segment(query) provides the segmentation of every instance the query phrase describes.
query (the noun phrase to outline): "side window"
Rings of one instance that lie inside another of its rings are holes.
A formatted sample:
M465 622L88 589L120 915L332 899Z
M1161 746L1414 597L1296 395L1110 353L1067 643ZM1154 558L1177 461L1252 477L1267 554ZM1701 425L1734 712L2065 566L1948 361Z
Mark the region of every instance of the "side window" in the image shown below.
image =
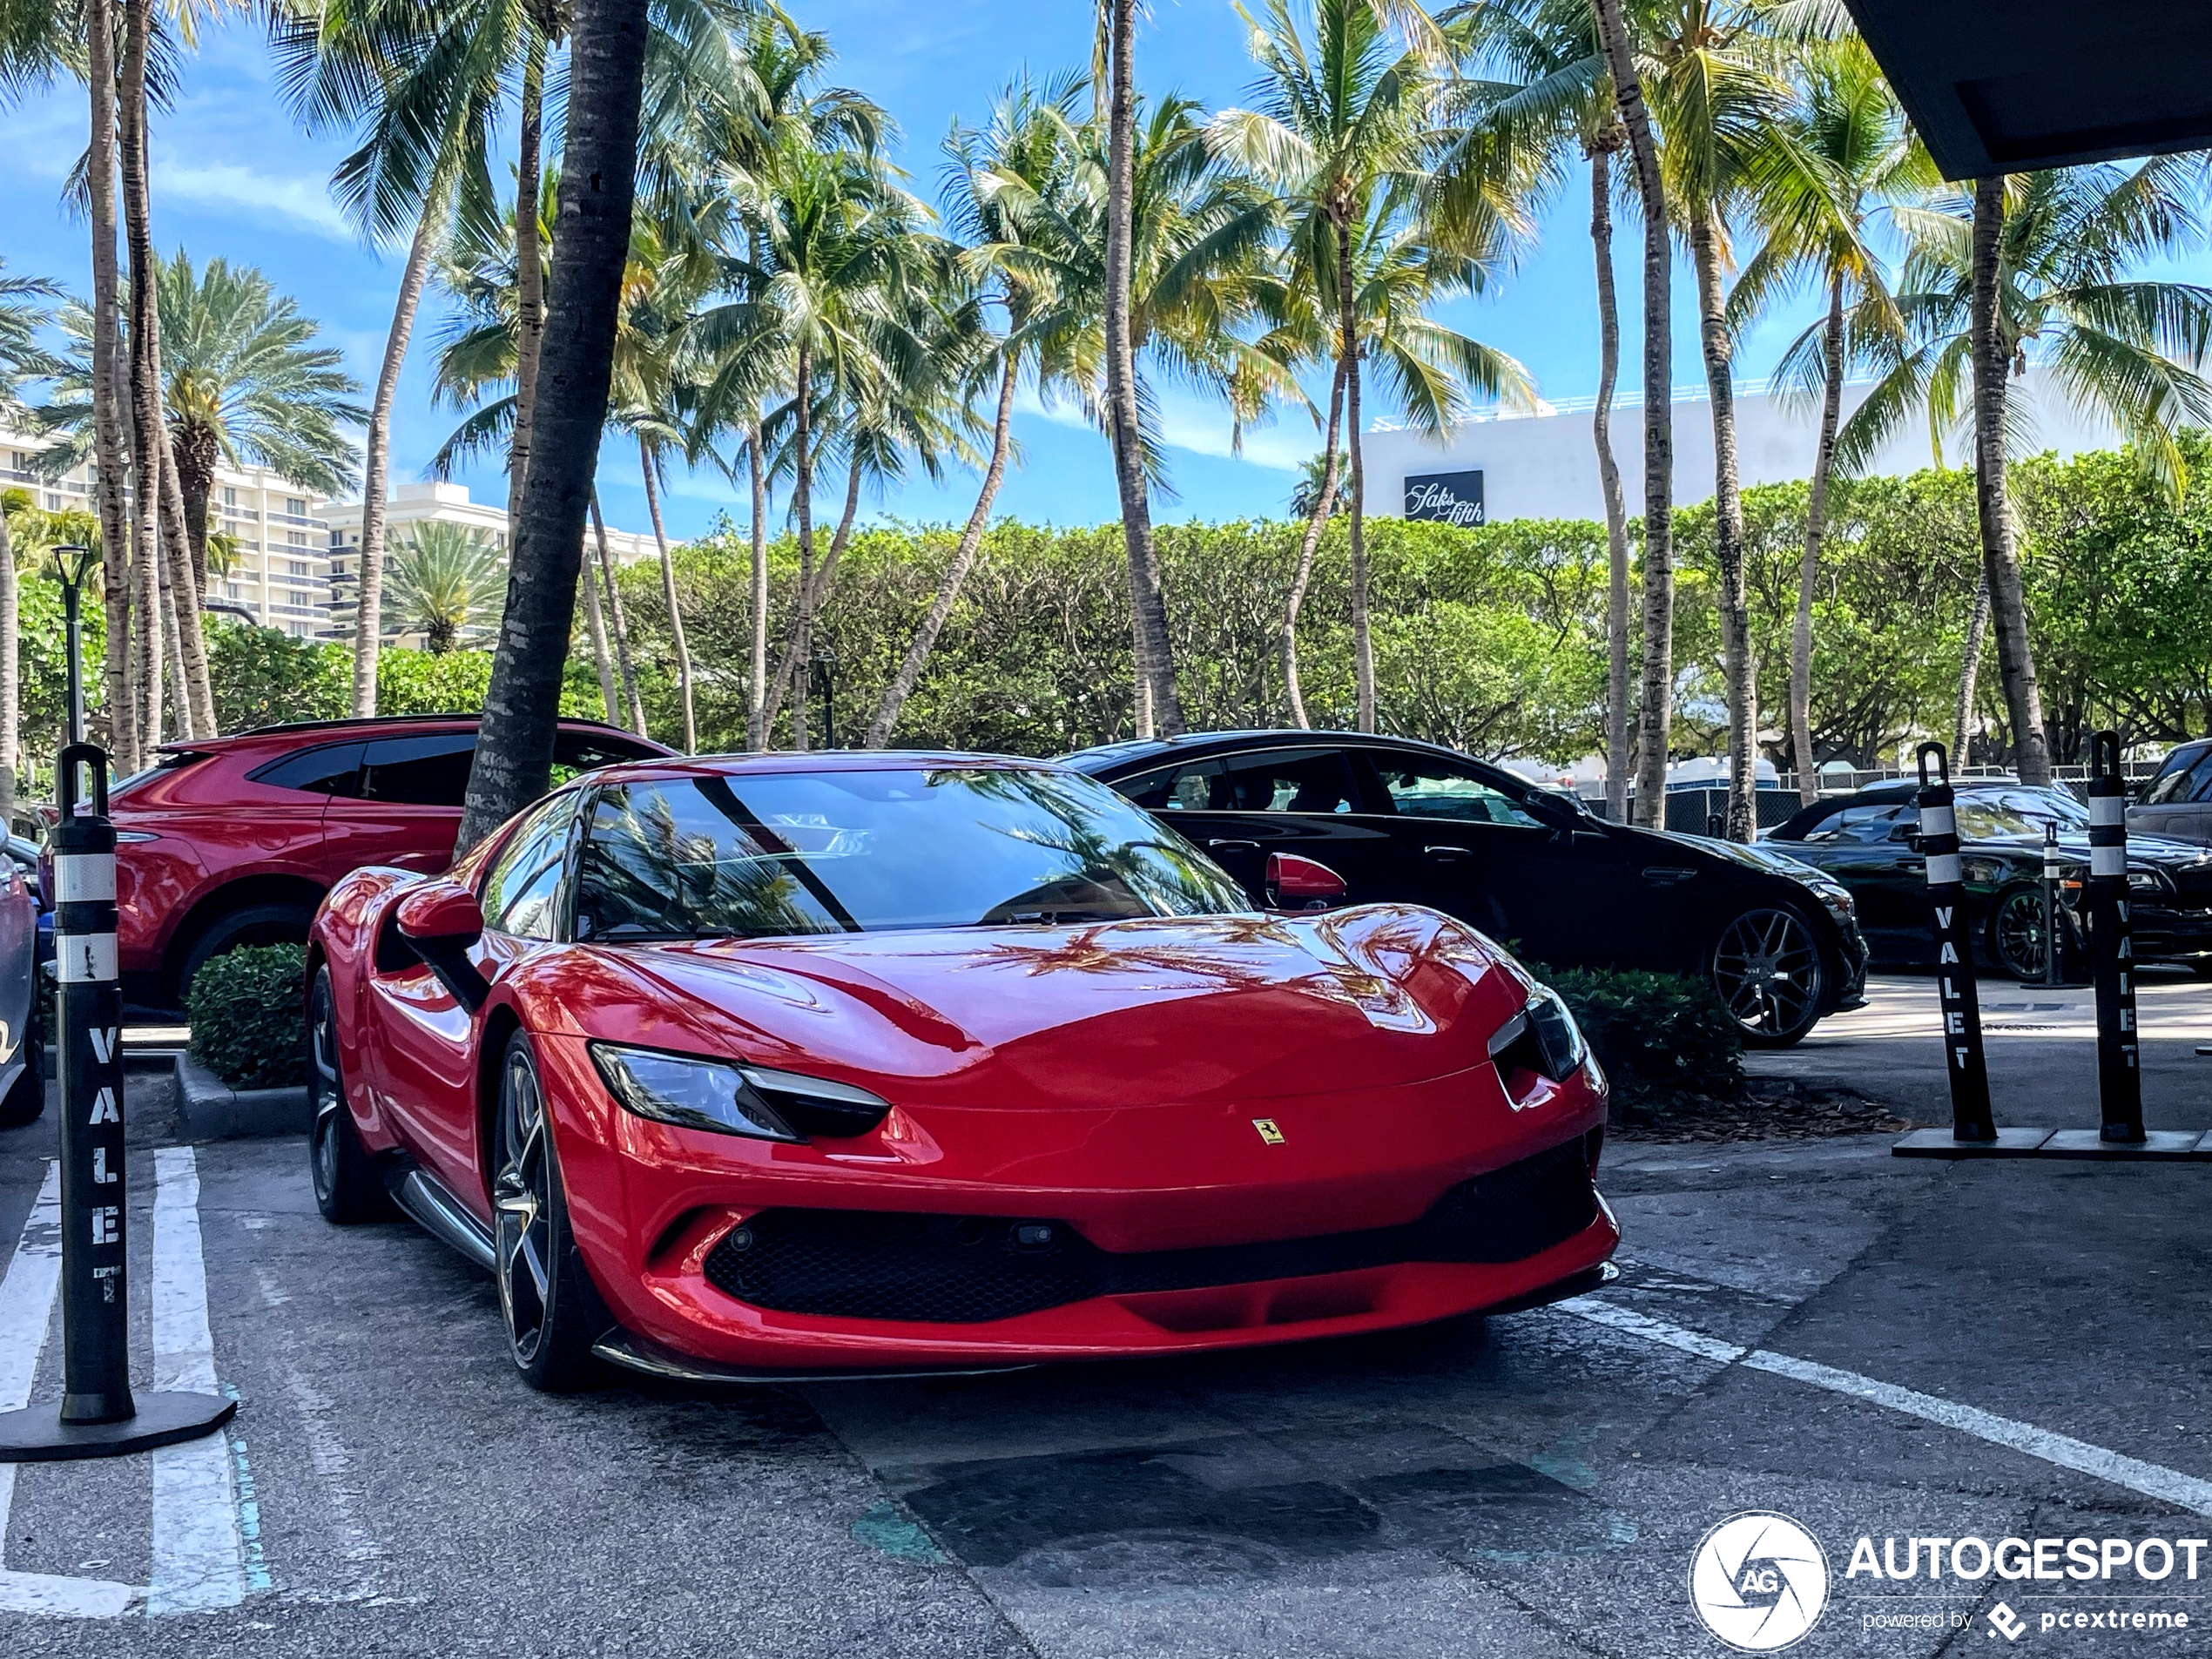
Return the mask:
M1221 762L1210 760L1165 767L1136 775L1115 785L1116 791L1136 805L1150 810L1206 810L1212 802L1216 782L1224 774Z
M262 767L251 775L253 782L332 797L353 797L358 793L363 745L357 742L317 747L290 755Z
M1412 759L1386 752L1374 755L1378 772L1397 816L1542 829L1542 821L1522 810L1512 798L1469 768L1440 759Z
M2146 785L2141 796L2143 805L2174 805L2204 798L2199 786L2212 781L2212 748L2201 752L2181 750L2168 755L2156 775Z
M1820 822L1804 839L1811 842L1830 841L1851 843L1877 841L1885 838L1900 814L1908 812L1906 806L1892 803L1876 803L1847 806Z
M555 937L560 917L559 900L570 832L577 800L575 792L563 792L535 808L494 862L486 877L481 903L488 928L521 938L547 940Z
M2198 759L2189 773L2190 787L2187 799L2193 803L2212 802L2212 750L2207 750Z
M638 745L628 744L611 735L561 731L556 732L550 780L556 788L590 769L658 757L658 752Z
M1349 760L1343 750L1301 749L1233 755L1220 763L1221 772L1209 781L1209 805L1213 810L1312 813L1346 813L1359 810L1358 788Z
M392 803L459 808L462 806L476 739L473 732L388 738L369 742L365 757L362 794L368 799Z

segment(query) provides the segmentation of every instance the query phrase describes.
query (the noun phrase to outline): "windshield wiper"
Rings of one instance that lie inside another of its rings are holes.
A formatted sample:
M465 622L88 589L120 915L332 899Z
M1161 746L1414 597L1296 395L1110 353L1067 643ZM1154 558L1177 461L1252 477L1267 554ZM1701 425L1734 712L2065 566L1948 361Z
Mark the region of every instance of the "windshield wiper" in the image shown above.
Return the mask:
M1096 910L1045 908L1003 914L982 919L971 925L980 927L1016 925L1038 925L1053 926L1089 922L1111 922L1142 918L1124 913L1112 913Z

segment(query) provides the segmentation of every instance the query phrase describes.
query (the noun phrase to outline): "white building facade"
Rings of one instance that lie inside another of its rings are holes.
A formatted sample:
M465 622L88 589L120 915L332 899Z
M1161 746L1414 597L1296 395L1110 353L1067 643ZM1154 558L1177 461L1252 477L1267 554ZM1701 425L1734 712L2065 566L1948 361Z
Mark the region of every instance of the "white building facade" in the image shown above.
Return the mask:
M1363 437L1370 512L1475 523L1522 518L1600 519L1603 503L1592 428L1593 399L1541 407L1536 414L1486 418L1454 426L1439 439L1409 430L1373 430ZM1748 385L1737 396L1740 475L1744 486L1804 480L1811 475L1817 439L1819 408ZM2011 397L2030 416L2035 447L2065 455L2121 446L2122 435L2101 417L2081 411L2060 392L2047 368L2036 368L2012 383ZM1703 502L1714 494L1714 443L1704 388L1675 389L1673 496L1677 505ZM1611 439L1630 518L1640 516L1644 501L1642 407L1632 401L1615 407ZM1873 475L1902 475L1930 467L1935 459L1926 422L1921 418L1894 435L1865 470ZM1859 384L1844 388L1845 417L1871 388ZM1971 458L1956 441L1946 449L1945 463L1955 467Z

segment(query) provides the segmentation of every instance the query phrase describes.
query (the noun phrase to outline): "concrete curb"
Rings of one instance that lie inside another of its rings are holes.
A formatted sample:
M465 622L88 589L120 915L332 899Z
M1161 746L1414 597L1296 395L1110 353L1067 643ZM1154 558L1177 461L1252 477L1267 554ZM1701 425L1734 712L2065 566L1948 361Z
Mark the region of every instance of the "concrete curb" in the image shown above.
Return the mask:
M234 1089L180 1050L172 1055L179 1096L179 1121L185 1139L195 1141L243 1137L304 1135L310 1125L308 1091L305 1085L244 1090Z

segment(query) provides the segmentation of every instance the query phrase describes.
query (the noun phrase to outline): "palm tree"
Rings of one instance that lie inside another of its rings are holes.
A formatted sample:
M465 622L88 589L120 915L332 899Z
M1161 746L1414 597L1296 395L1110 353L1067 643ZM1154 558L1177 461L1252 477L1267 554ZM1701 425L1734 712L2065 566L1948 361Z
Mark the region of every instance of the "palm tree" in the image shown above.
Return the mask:
M432 519L408 527L395 538L388 567L388 590L384 624L388 637L421 632L430 653L442 655L476 641L495 628L506 581L505 563L493 539L479 530Z
M167 421L195 578L204 590L206 577L207 504L219 463L260 465L327 497L348 490L357 478L353 445L340 429L365 423L368 413L352 401L361 388L343 368L341 351L314 343L320 329L253 266L234 267L217 257L198 276L182 249L157 272Z
M59 367L38 343L37 334L48 319L47 302L60 297L58 286L44 278L0 276L0 417L21 428L30 421L21 396L25 381L50 376ZM10 543L4 515L0 515L0 833L10 829L23 748L19 649L20 609L15 554Z
M1278 199L1285 221L1285 262L1290 287L1312 297L1332 330L1331 411L1324 454L1325 487L1310 516L1292 597L1301 597L1334 485L1330 476L1339 399L1347 431L1352 600L1359 729L1375 730L1376 698L1364 526L1364 465L1360 435L1364 361L1373 360L1420 428L1439 432L1466 407L1463 386L1525 402L1530 389L1525 372L1509 357L1429 320L1423 312L1433 300L1482 287L1498 255L1502 223L1488 210L1447 231L1430 211L1453 183L1435 171L1433 24L1406 42L1373 0L1312 0L1311 46L1285 0L1269 0L1264 23L1244 11L1260 75L1255 109L1225 111L1211 127L1215 150L1251 172ZM1296 718L1304 725L1302 693L1297 683L1294 604L1284 628L1285 684Z
M1814 604L1836 457L1843 386L1849 365L1869 361L1878 347L1893 354L1904 325L1888 290L1883 262L1868 242L1870 222L1888 204L1924 196L1935 184L1934 168L1912 135L1871 52L1853 37L1801 54L1791 108L1770 127L1751 163L1756 214L1766 239L1745 266L1729 300L1729 326L1737 332L1799 276L1810 274L1827 297L1824 314L1785 347L1775 379L1819 401L1820 414L1791 640L1788 718L1791 752L1802 803L1812 805L1820 792L1810 728Z
M609 397L636 179L647 16L645 0L580 0L574 11L566 135L546 341L538 371L541 398L532 437L532 461L516 520L508 597L457 846L469 848L544 791L549 779L566 652L547 644L564 640L576 607L583 529Z
M2160 158L2132 168L2104 165L1977 181L1970 198L1952 197L1932 209L1894 209L1910 244L1897 295L1908 340L1838 437L1838 466L1855 470L1915 412L1925 409L1934 442L1962 423L1970 401L1984 577L2020 775L2029 783L2048 783L2052 767L2025 612L2005 475L2008 446L2027 437L2006 395L2006 381L2040 358L2075 406L2101 411L2121 429L2146 473L2178 495L2186 471L2175 430L2212 421L2212 388L2198 371L2212 342L2212 287L2130 277L2137 263L2184 247L2199 233L2205 158L2192 154Z

